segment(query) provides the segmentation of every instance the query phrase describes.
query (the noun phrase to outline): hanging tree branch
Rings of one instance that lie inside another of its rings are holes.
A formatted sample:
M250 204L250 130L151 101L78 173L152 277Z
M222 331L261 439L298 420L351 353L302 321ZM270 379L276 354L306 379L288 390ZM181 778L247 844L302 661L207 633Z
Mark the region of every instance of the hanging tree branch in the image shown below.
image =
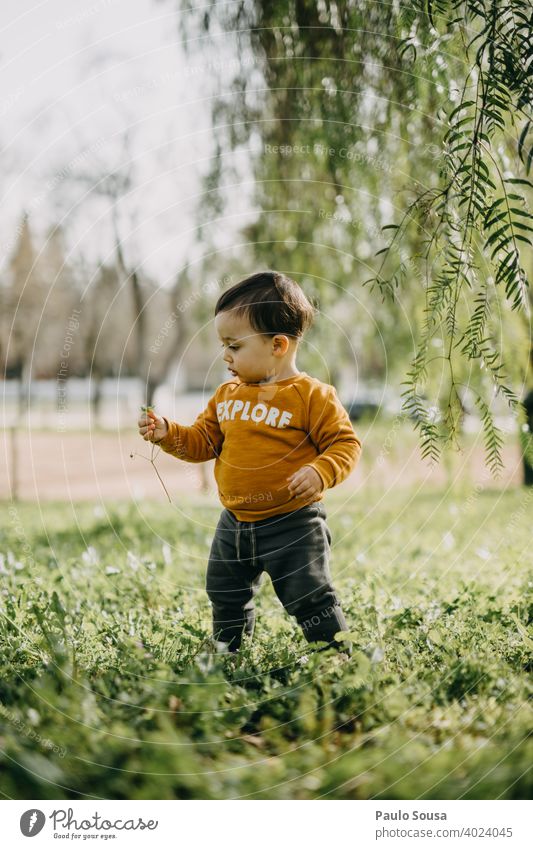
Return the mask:
M323 184L347 208L353 186L352 214L358 215L360 194L396 205L400 210L400 223L388 223L384 230L390 240L380 252L380 268L367 283L393 302L401 285L412 305L423 304L422 320L404 385L404 410L411 414L421 435L423 456L436 462L444 445L457 441L469 391L482 419L488 465L496 473L501 466L501 439L493 417L495 396L504 399L514 414L521 410L513 385L527 374L527 350L505 364L503 333L497 334L498 309L506 321L530 321L531 293L521 254L531 248L533 231L527 201L533 183L529 177L533 159L533 10L521 0L415 0L407 4L310 0L211 4L199 11L183 0L182 26L196 46L221 30L235 35L240 56L252 54L260 81L243 68L214 102L213 123L221 153L246 145L253 131L264 144L295 145L326 141L334 153L348 141L368 139L398 164L398 176L406 163L408 186L382 185L371 168L356 168L348 159L307 157L305 179L295 172L294 157L276 161L261 155L251 159L258 187L257 204L262 212L251 241L284 250L277 219L269 210L293 209L293 185L299 185L301 212L295 234L304 260L307 243L313 243L316 224L305 205L306 179L312 185ZM222 171L218 155L205 196L215 198ZM417 143L431 137L431 160L418 154ZM365 210L371 223L381 224L381 211L377 203ZM436 391L430 387L443 366L445 384ZM368 105L365 93L370 92L379 109ZM424 272L413 281L412 269L420 265ZM507 156L514 136L514 156ZM434 342L442 351L434 357Z
M379 252L382 257L379 272L369 282L387 293L399 285L401 267L386 277L382 272L395 246L411 223L430 233L423 258L427 269L425 318L405 384L404 409L412 415L422 438L422 455L436 461L443 445L455 438L463 407L453 364L457 349L466 361L475 361L490 374L493 394L502 394L511 409L520 412L518 397L508 386L500 349L490 332L491 304L497 287L503 287L510 309L529 316L529 283L521 261L520 244L532 246L533 226L522 187L533 188L528 177L533 157L532 107L533 79L531 36L533 32L533 9L528 12L518 0L469 0L429 1L417 4L420 18L426 14L437 33L446 22L447 32L480 28L467 44L467 60L475 44L477 48L457 105L447 115L448 128L443 138L444 165L439 189L421 192L404 212L400 225L386 225L396 232L387 246ZM426 403L422 392L428 378L428 353L430 341L439 333L446 338L446 353L442 355L448 366L449 390L442 404L443 420L438 428L432 406ZM494 423L489 400L471 384L465 388L474 392L483 424L487 463L495 474L501 469L501 436ZM517 115L522 122L516 150L526 175L504 176L499 149L510 125L515 126ZM460 299L468 291L472 309L461 330ZM468 79L475 79L475 95L468 95ZM487 265L481 275L479 265L483 259ZM419 223L421 208L424 212L423 223Z

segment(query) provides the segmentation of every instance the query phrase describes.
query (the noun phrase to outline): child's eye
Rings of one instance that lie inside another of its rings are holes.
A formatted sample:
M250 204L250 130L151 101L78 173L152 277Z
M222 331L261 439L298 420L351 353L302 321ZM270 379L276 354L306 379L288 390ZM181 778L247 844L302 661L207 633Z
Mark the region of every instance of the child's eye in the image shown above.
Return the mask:
M238 346L232 345L231 345L227 347L229 348L229 349L234 351L238 350Z

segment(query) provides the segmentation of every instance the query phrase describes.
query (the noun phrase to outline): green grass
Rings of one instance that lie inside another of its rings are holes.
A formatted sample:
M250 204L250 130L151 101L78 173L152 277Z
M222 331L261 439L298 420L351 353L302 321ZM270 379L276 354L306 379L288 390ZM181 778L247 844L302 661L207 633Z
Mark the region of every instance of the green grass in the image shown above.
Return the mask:
M332 570L355 641L353 658L344 665L333 650L312 654L295 624L280 607L266 577L259 598L255 640L236 657L213 656L208 650L210 619L203 577L211 537L221 509L215 503L180 502L179 511L164 503L95 505L65 503L4 505L0 530L2 537L0 644L0 791L8 798L306 799L311 798L530 798L532 791L531 766L533 762L531 693L532 639L531 492L470 491L458 495L435 492L347 495L332 491L326 503L333 540Z

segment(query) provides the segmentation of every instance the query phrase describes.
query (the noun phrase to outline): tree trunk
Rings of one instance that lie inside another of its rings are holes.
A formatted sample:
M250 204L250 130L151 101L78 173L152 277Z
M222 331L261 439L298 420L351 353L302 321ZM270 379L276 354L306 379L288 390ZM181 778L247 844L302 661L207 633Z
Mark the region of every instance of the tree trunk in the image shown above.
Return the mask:
M522 446L523 466L523 471L524 477L523 482L525 486L533 486L533 389L527 395L523 402L526 416L526 422L528 430L520 433Z
M31 400L31 379L32 373L31 360L27 359L23 362L19 383L18 404L18 415L23 416L29 408Z
M155 393L161 381L149 378L146 383L146 404L150 406L154 406L154 399Z
M91 409L91 416L96 427L99 426L101 414L102 390L102 377L98 374L92 382L93 388L90 399Z
M19 470L18 457L17 434L17 429L14 425L10 427L10 492L12 501L18 501L19 493Z

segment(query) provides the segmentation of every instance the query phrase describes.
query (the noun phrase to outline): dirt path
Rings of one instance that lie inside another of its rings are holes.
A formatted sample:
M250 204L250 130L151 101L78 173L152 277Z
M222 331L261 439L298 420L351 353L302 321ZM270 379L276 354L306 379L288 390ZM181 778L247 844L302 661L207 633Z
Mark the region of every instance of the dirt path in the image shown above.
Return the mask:
M19 430L16 437L18 460L18 498L26 500L132 499L151 498L166 500L166 496L150 463L138 456L130 457L132 451L150 457L150 446L141 439L135 430L78 432L33 431ZM369 485L386 489L416 485L443 486L449 479L443 463L431 470L420 458L416 436L410 434L397 440L392 450L384 451L377 439L366 444L359 467L339 488L363 490ZM499 481L491 481L484 468L483 446L476 444L467 452L453 458L454 474L472 485L483 480L483 485L504 487L519 485L521 481L520 459L517 447L510 443L504 450L505 469ZM170 494L211 492L216 498L216 489L213 474L214 463L196 464L183 463L160 451L157 466ZM0 465L0 499L11 497L9 466L11 462L10 432L5 430Z

